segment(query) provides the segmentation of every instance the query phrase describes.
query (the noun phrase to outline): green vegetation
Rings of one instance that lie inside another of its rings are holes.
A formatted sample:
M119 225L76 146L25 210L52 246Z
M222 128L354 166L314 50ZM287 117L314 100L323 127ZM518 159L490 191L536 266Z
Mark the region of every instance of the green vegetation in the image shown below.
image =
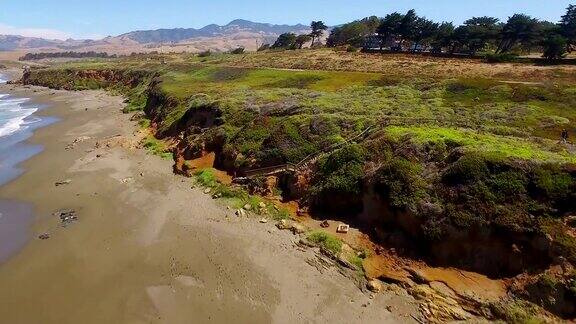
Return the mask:
M345 45L362 46L367 50L386 49L397 52L430 52L434 54L467 54L473 56L480 52L484 52L488 62L498 63L514 61L516 53L529 52L535 48L541 49L544 53L543 57L549 60L556 60L562 58L565 52L571 48L566 45L574 45L576 41L576 6L570 5L559 24L539 20L524 14L514 14L505 22L500 22L498 18L488 17L474 17L465 21L461 26L455 27L453 23L438 23L417 15L414 9L410 10L404 14L396 12L387 15L383 18L372 16L336 27L331 32L326 44L332 47Z
M380 19L374 16L349 23L332 29L326 45L332 47L347 45L360 48L364 45L364 38L375 33L380 25Z
M202 58L211 56L212 54L210 50L205 50L207 51L203 51L198 54L199 55L197 56Z
M171 159L173 158L173 154L167 150L166 143L160 140L159 140L152 136L148 136L144 141L143 143L143 147L147 149L149 152L153 154L161 157L164 159Z
M245 48L241 47L239 47L230 51L231 54L243 54L245 50Z
M544 46L544 51L543 56L547 59L552 61L561 59L565 57L567 50L566 51L567 45L567 40L561 36L557 35L548 35L543 42Z
M282 49L295 48L296 40L297 36L293 33L285 33L280 35L276 41L271 47L273 49Z
M98 53L93 51L81 52L68 51L66 52L55 52L57 53L50 52L28 53L23 56L19 58L19 61L30 61L46 59L55 58L115 58L118 56L114 54L110 55L106 52L102 52Z
M562 18L560 24L560 30L562 35L566 38L566 42L571 46L576 45L576 5L569 5L566 13Z
M498 316L498 317L503 319L507 322L513 324L537 324L549 322L543 317L541 316L542 312L537 306L532 304L528 302L518 301L509 301L507 302L503 302L497 305L492 305L492 309Z
M488 63L497 63L514 62L518 60L518 54L510 53L489 53L485 55L485 58ZM545 56L548 54L544 54Z
M576 181L569 173L565 172L555 165L548 165L545 167L538 169L535 175L535 185L543 194L552 199L557 200L572 200L574 188L576 188Z
M351 145L340 149L319 161L318 180L313 190L318 194L329 193L346 194L359 194L361 191L361 182L364 175L363 170L363 166L365 158L365 154L362 148L357 145Z
M324 33L328 28L328 26L322 21L312 21L310 26L312 31L311 31L310 35L312 39L311 41L312 43L312 47L314 47L316 43L316 40L320 39Z
M198 171L195 174L196 178L200 185L204 186L205 187L214 187L218 184L217 183L216 177L212 169L203 169Z
M571 279L571 284L569 288L571 293L574 295L572 296L576 296L576 270L573 270L573 271L569 279L570 281Z
M120 89L118 92L121 94L125 95L128 101L127 106L123 110L124 113L128 113L138 111L143 111L146 105L148 97L148 85L146 81L139 83L135 88Z
M312 242L318 244L335 255L339 254L342 250L342 241L336 237L323 231L315 231L308 234L307 239Z
M357 268L357 269L362 276L363 278L364 272L364 267L363 263L365 259L365 257L364 255L360 255L353 253L355 254L351 254L348 258L348 261Z
M476 152L487 157L502 160L509 158L514 158L537 161L551 161L572 163L576 163L576 155L565 150L561 150L546 149L546 147L552 148L556 143L552 140L545 140L535 141L519 137L509 136L504 136L462 129L452 128L426 127L400 127L390 127L386 131L393 139L398 140L405 138L409 139L417 144L450 147L461 147L468 151Z
M391 205L397 208L401 208L409 206L414 203L425 194L424 188L425 184L421 178L422 168L419 164L411 162L404 158L387 156L382 166L377 172L375 179L376 186L381 193L385 194L390 201Z
M430 215L428 211L418 212L423 219L422 231L432 238L440 238L450 230L446 226L465 227L496 224L526 230L535 226L528 216L557 217L570 210L569 202L574 196L574 176L566 171L566 165L576 163L576 154L567 146L558 144L559 130L576 128L576 80L561 69L546 71L547 83L505 83L494 77L442 77L436 62L421 67L416 78L401 67L388 66L387 75L356 71L283 70L279 69L236 67L235 55L213 54L208 57L151 55L147 60L128 58L69 63L51 68L33 70L29 78L30 82L57 88L81 89L102 87L126 95L128 99L127 111L144 109L148 102L156 102L145 111L158 127L158 135L165 136L191 130L185 138L186 146L193 148L211 147L221 151L229 169L243 170L291 162L295 163L353 137L369 126L375 126L375 133L365 142L347 145L320 158L309 192L320 203L336 195L352 197L350 201L360 205L365 183L373 183L382 197L389 200L392 207L417 211L424 205L439 205L443 213ZM273 58L274 62L303 55L301 62L313 61L316 55L329 65L336 59L324 50L298 53L247 54L242 62L257 59L260 65ZM169 156L155 139L147 139L146 147L157 154ZM521 69L515 68L513 77L522 78ZM428 172L432 162L438 171ZM483 206L478 211L466 206ZM246 198L239 198L238 204L246 202Z
M138 121L139 126L144 129L149 129L151 125L151 124L150 120L146 118L143 118Z
M549 254L576 261L576 244L561 221L563 216L575 213L573 202L576 198L575 150L573 145L559 143L560 130L576 128L576 74L568 67L503 66L472 62L397 56L390 58L335 51L319 50L247 53L240 55L214 53L206 57L187 55L150 55L143 58L124 58L75 62L31 71L26 82L64 89L105 88L128 98L126 111L144 110L148 118L140 121L142 127L154 125L157 138L169 137L192 155L208 151L216 152L219 166L240 176L247 170L287 163L298 163L308 157L315 157L308 167L314 171L300 194L312 212L325 210L350 215L362 210L366 193L374 193L390 214L411 222L407 237L423 247L422 252L440 242L455 242L475 233L499 233L497 238L512 247L516 238L550 235L553 239ZM221 184L212 170L199 170L195 177L200 185L211 188L210 194L237 210L249 204L252 212L274 219L289 218L289 213L237 187ZM313 233L312 239L334 252L340 252L342 242L326 234ZM167 158L172 157L160 140L150 136L143 144L151 151ZM463 254L456 265L476 270L474 260ZM346 142L371 126L372 132L351 142ZM345 256L360 269L362 257ZM383 220L402 230L406 223ZM283 195L290 197L291 191L286 189ZM522 253L532 253L529 246Z
M559 221L555 219L548 218L540 221L541 230L551 235L555 241L555 247L559 250L560 254L566 257L571 263L576 263L576 238L567 233L567 229L564 224Z
M285 208L280 208L258 196L248 194L243 188L237 187L233 187L221 183L216 177L214 169L199 169L194 174L195 179L200 186L211 189L212 196L222 199L227 205L235 209L245 208L248 204L250 206L250 210L259 215L266 215L275 220L289 219L291 216L289 211ZM266 208L261 208L262 204L264 204Z
M148 119L138 120L142 127L154 126L155 133L142 144L153 153L168 158L173 157L161 139L167 137L190 157L207 151L216 153L218 167L239 176L252 169L306 161L307 172L296 193L289 187L295 183L282 184L285 198L300 198L313 213L327 207L344 218L364 209L365 198L374 198L387 212L377 215L389 227L402 232L425 253L439 243L453 244L479 232L509 247L520 242L519 258L534 251L523 242L548 235L553 238L547 255L576 261L576 244L561 219L575 212L576 190L576 151L573 145L559 142L560 130L576 130L576 78L572 68L513 65L489 65L481 62L445 60L399 55L393 58L324 50L269 51L239 55L214 53L209 56L177 55L147 55L142 57L93 60L33 69L25 79L27 83L74 90L103 88L127 97L126 112L144 110ZM221 184L215 170L205 169L195 173L197 184L210 189L210 194L236 209L249 205L252 212L274 219L290 218L288 212L237 187ZM312 232L309 239L336 253L341 252L342 242L326 233ZM463 253L455 265L479 271L492 271L475 267L474 253ZM361 268L362 257L346 256L351 263ZM507 273L487 273L496 276L517 274L517 268ZM481 243L473 247L489 257ZM280 182L296 181L286 175ZM366 128L371 131L357 138Z

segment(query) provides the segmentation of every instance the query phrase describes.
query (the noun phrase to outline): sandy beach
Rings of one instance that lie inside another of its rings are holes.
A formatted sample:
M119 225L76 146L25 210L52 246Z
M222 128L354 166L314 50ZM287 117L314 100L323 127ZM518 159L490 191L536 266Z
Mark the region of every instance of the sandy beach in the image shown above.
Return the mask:
M190 179L172 174L172 162L150 154L137 146L142 135L129 115L122 114L123 99L100 92L70 92L2 85L0 90L51 105L40 113L58 117L59 122L36 131L28 142L43 146L44 150L21 165L26 172L17 179L0 188L0 199L33 206L34 219L28 230L30 239L21 251L0 266L0 322L9 323L308 323L363 323L414 322L418 314L418 304L401 289L389 289L377 295L364 292L335 266L316 267L319 257L316 250L297 248L299 237L275 228L273 223L260 224L256 218L239 218L220 203L193 186ZM55 211L74 210L78 219L64 226ZM48 239L40 239L41 234L47 234Z

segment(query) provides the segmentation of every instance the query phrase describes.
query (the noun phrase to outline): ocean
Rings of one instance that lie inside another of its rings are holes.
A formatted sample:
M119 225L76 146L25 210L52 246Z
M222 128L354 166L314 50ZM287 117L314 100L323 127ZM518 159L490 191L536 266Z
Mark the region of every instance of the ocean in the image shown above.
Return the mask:
M28 119L32 114L38 110L36 107L26 107L24 104L29 100L26 98L13 98L6 94L0 93L0 138L8 136L29 125L34 123L35 119Z
M20 130L25 129L39 121L38 118L29 118L32 114L38 111L38 107L26 105L29 100L28 98L16 98L4 93L3 94L0 89L0 138L5 138L12 134L16 133ZM0 84L6 83L7 79L0 74Z
M17 165L42 151L42 146L25 143L32 135L34 130L38 128L54 122L54 118L41 117L33 115L43 108L41 105L34 103L28 98L16 97L0 90L0 186L18 177L24 171ZM0 75L0 83L5 83L7 80Z
M43 148L39 145L32 144L26 141L33 135L34 130L58 120L52 117L36 116L35 113L43 109L42 105L33 102L28 98L19 97L5 93L0 87L0 186L4 185L15 179L25 171L19 164L41 152ZM0 196L0 263L5 261L23 247L30 237L29 227L33 220L33 206L23 202L7 200ZM0 84L8 81L0 75Z

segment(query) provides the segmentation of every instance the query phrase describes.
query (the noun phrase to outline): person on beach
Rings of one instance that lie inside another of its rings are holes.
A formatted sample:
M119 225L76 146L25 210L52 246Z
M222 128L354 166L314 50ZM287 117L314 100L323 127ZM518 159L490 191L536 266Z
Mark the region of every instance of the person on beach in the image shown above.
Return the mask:
M561 133L561 139L562 143L567 144L565 143L569 143L568 142L569 135L567 129L563 129Z

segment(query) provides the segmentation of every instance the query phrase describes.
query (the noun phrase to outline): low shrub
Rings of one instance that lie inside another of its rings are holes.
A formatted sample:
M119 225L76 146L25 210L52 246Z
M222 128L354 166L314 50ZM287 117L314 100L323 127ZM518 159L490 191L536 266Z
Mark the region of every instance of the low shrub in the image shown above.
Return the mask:
M231 50L230 53L233 54L237 55L238 54L243 54L245 52L245 48L241 47L238 47L238 48Z
M151 121L150 120L146 118L143 118L139 120L138 123L139 126L144 129L148 129L151 125Z
M270 207L273 207L268 209L270 214L274 220L287 220L291 218L291 215L289 210L285 208L278 208L278 209L272 206Z
M307 239L312 242L318 244L334 254L340 253L342 249L342 241L336 237L327 233L323 231L314 231L307 236Z
M198 170L195 174L197 180L202 186L207 187L213 187L217 185L217 180L215 175L212 169L200 169L202 170Z
M476 214L461 207L451 207L447 209L447 214L451 222L454 226L459 228L466 229L483 223L482 219Z
M167 150L166 145L163 141L157 139L152 136L149 136L144 140L143 147L153 154L161 157L164 159L170 159L173 157L172 153Z
M457 161L448 167L443 174L443 180L448 183L457 184L470 183L484 179L489 175L489 170L488 165L483 157L475 154L468 154L463 156Z
M536 86L516 85L513 90L511 96L511 100L518 102L524 102L533 100L546 101L550 101L555 100L555 94L551 91L542 86Z
M508 201L516 199L520 196L525 195L527 191L528 179L524 174L519 171L508 171L500 173L491 176L487 183L491 190L497 197L498 201Z
M306 89L311 85L317 82L322 80L324 78L321 76L315 75L299 74L301 75L290 76L292 77L283 78L268 84L264 87L273 88L289 88Z
M286 162L297 163L309 155L319 150L316 146L310 139L309 130L303 125L299 125L297 119L293 122L289 120L286 120L274 126L264 124L259 126L247 129L245 134L240 135L241 138L245 138L245 145L250 145L254 151L259 150L256 157L261 161L278 164ZM247 152L247 146L243 146L240 152ZM265 151L255 147L266 147Z
M438 241L442 239L444 237L445 233L445 226L439 221L432 218L429 218L422 226L422 231L424 236L427 240L434 241Z
M564 171L557 165L543 165L534 171L534 184L538 192L538 194L553 200L557 203L567 202L573 199L576 199L576 181L569 173Z
M462 189L462 197L466 199L467 203L473 206L474 205L479 203L486 204L493 204L497 202L497 196L485 182L478 180L470 183Z
M364 174L363 168L365 157L365 152L363 148L358 145L353 144L336 151L327 157L320 160L318 176L314 185L313 190L316 194L327 193L354 194L359 194L361 191L361 182Z
M496 304L492 304L491 307L492 312L499 318L504 320L508 323L513 324L524 324L528 323L533 324L538 324L548 322L540 318L541 310L535 305L526 301L515 300L513 301L504 301Z
M489 63L499 63L514 62L518 59L519 55L512 53L496 53L492 54L486 54L485 56L485 60Z
M568 230L564 224L560 221L555 219L548 218L540 220L540 227L543 232L548 234L552 236L558 254L563 256L569 261L573 263L576 262L576 238L568 234Z
M269 50L271 46L270 44L264 44L260 46L257 50L259 52Z
M356 254L353 254L348 257L348 261L356 267L357 269L362 271L364 267L363 266L364 258Z
M465 92L470 90L479 91L485 91L498 84L494 82L494 80L479 78L472 79L468 78L462 78L457 80L451 81L446 85L446 89L448 93L456 94Z
M208 57L212 55L212 52L209 50L205 50L207 51L203 51L199 53L198 52L198 57L202 58L204 57Z
M376 185L390 200L391 206L400 208L408 206L424 194L424 188L425 184L421 176L422 168L419 164L411 162L403 158L393 158L377 171L376 178Z

